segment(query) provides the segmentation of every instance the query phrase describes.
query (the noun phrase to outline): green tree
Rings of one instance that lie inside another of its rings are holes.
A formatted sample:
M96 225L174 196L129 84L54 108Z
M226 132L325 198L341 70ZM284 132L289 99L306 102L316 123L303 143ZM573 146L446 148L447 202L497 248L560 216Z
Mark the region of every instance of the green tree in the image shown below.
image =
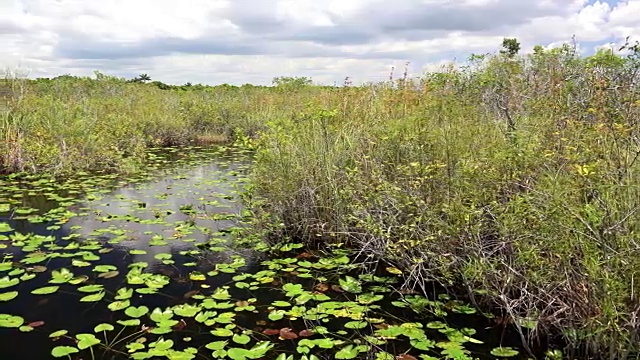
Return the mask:
M521 48L520 44L516 38L504 38L502 43L502 47L503 49L499 53L504 54L510 58L511 58L517 55Z
M140 82L144 83L148 81L151 81L151 77L148 74L144 73L136 77L131 80L131 82L139 83Z
M307 86L312 85L312 79L307 77L289 77L282 76L278 77L274 77L271 83L277 87L291 89L298 89Z

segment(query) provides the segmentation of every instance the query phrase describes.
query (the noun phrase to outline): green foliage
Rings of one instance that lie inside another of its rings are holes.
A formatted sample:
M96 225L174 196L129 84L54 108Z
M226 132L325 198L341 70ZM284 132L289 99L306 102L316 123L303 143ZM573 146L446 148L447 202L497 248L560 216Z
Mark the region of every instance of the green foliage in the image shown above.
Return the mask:
M506 55L511 58L515 57L517 55L520 50L520 44L516 38L505 38L502 43L502 47L503 49L499 52Z
M505 39L502 54L474 56L466 67L445 69L416 80L404 79L358 87L342 87L307 100L295 116L275 119L257 141L257 161L252 180L255 192L264 202L263 212L274 220L264 226L278 238L306 239L309 244L342 245L357 248L369 257L386 259L416 282L435 280L454 290L461 286L480 290L474 296L477 304L496 304L518 323L544 331L558 328L570 345L618 357L638 350L636 328L626 326L634 321L637 287L636 271L640 271L639 248L635 238L640 230L640 181L639 142L640 95L637 91L638 48L627 47L625 56L604 50L582 59L570 44L548 50L537 46L532 54L519 56L520 45L516 39ZM395 302L399 305L441 313L473 313L475 309L464 306L436 307L424 302ZM447 356L468 356L460 348L442 348ZM495 351L502 356L511 354L506 347ZM341 285L354 290L344 279Z
M264 126L264 122L277 116L286 115L290 110L279 106L285 99L274 98L275 91L268 92L266 87L238 88L229 86L209 87L198 85L173 86L147 80L141 75L138 81L133 82L96 72L95 79L69 76L61 76L53 79L15 80L13 84L15 96L9 100L6 111L0 107L0 172L23 172L69 173L82 170L104 170L123 173L132 172L143 164L146 148L160 146L233 142L237 133L247 137L254 137Z
M289 77L281 76L279 77L275 77L272 81L273 85L281 89L288 90L297 90L302 88L306 86L312 85L312 79L305 77Z

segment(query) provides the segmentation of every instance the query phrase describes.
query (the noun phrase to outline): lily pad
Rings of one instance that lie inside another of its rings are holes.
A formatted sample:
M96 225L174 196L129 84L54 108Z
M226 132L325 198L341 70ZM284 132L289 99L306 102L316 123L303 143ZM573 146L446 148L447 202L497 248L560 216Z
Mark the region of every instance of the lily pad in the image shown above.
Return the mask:
M3 301L8 301L12 300L18 296L19 295L18 291L10 291L12 292L0 293L0 301L5 302Z
M519 355L519 351L510 347L499 347L491 350L491 355L493 355L499 357L513 357Z
M132 306L125 309L125 314L133 318L139 318L145 315L149 312L149 308L145 306L141 306L137 307Z
M0 327L9 328L18 328L24 324L24 320L22 317L14 315L4 314L0 314Z
M66 357L72 354L80 352L77 348L69 346L57 346L51 350L51 355L56 358L65 357Z

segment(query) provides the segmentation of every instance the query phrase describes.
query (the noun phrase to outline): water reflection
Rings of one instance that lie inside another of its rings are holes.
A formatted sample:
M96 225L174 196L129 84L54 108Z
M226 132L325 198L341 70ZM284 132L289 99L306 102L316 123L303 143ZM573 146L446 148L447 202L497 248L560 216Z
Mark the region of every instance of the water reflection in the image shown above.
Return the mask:
M78 215L69 217L67 222L59 226L53 221L34 222L33 218L56 210L60 204L44 195L42 190L30 192L28 181L6 194L0 194L0 198L22 193L14 207L33 208L37 211L29 215L20 216L13 211L0 213L0 221L5 222L14 230L4 235L37 235L49 237L46 242L64 247L74 243L100 242L108 252L88 251L99 257L85 265L71 265L69 258L52 256L40 262L18 265L23 268L38 265L48 270L31 280L21 282L13 288L20 292L20 300L2 303L1 313L19 314L29 321L45 321L46 331L35 331L12 340L9 335L10 329L0 329L0 358L50 358L49 352L54 345L47 336L48 332L64 328L73 333L92 332L92 326L100 322L113 322L124 315L90 303L78 303L78 299L87 294L78 294L74 286L62 285L60 291L45 297L31 295L32 290L50 285L51 271L66 267L76 276L86 276L89 283L96 282L103 285L110 298L117 289L127 285L126 274L131 263L142 262L149 264L143 271L162 274L172 279L157 295L145 295L144 300L148 307L166 307L184 301L183 295L206 282L212 289L227 284L229 276L208 277L205 282L195 283L188 281L188 274L196 270L206 273L220 263L232 263L234 255L242 255L247 265L239 271L247 271L258 262L258 254L251 250L226 247L230 237L224 230L238 226L237 216L243 209L235 193L242 185L240 174L247 165L247 161L231 161L210 154L193 163L165 167L150 180L112 188L107 187L66 208ZM27 242L2 241L4 258L17 263L35 252L24 250ZM106 279L98 279L93 267L102 264L114 265L119 272L118 276ZM192 258L184 252L196 249L196 245L211 241L219 238L220 251L201 251ZM157 254L170 254L175 263L167 265L157 258ZM37 247L47 253L81 253L76 250L47 250L46 246ZM73 196L60 189L56 193L62 197ZM137 303L142 301L142 295L137 295L131 300ZM83 260L82 256L76 255L73 260ZM183 266L191 261L195 266ZM45 345L34 347L34 343Z
M124 250L137 250L130 259L134 262L147 262L151 268L161 262L155 255L167 253L175 255L181 251L189 250L196 244L206 242L213 238L225 238L224 230L237 225L235 218L243 208L235 195L235 189L239 184L233 174L240 173L244 164L239 162L222 164L215 162L210 162L177 172L173 172L148 183L134 184L119 188L100 199L80 203L74 207L90 214L72 218L62 226L62 233L78 233L82 239L98 239L112 243L114 247ZM230 258L231 252L216 252L212 261L227 262ZM111 229L105 233L96 229Z

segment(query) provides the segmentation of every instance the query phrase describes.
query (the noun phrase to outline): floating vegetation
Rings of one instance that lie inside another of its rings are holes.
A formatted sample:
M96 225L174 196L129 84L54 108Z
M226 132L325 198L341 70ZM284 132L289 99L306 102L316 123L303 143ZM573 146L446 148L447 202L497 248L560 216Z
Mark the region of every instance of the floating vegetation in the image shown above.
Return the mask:
M0 179L0 248L4 249L0 265L0 332L3 336L2 358L139 359L255 359L302 360L371 358L382 359L466 359L522 356L516 344L503 344L483 329L454 325L466 322L448 317L473 317L473 323L482 324L473 307L445 296L435 299L396 290L403 272L390 266L374 274L362 274L353 262L354 255L338 246L312 252L293 242L284 242L265 254L266 245L257 240L248 241L241 236L251 219L239 200L249 162L245 154L230 155L225 151L193 148L149 153L150 171L125 179L109 174L81 174L69 179L17 174Z

